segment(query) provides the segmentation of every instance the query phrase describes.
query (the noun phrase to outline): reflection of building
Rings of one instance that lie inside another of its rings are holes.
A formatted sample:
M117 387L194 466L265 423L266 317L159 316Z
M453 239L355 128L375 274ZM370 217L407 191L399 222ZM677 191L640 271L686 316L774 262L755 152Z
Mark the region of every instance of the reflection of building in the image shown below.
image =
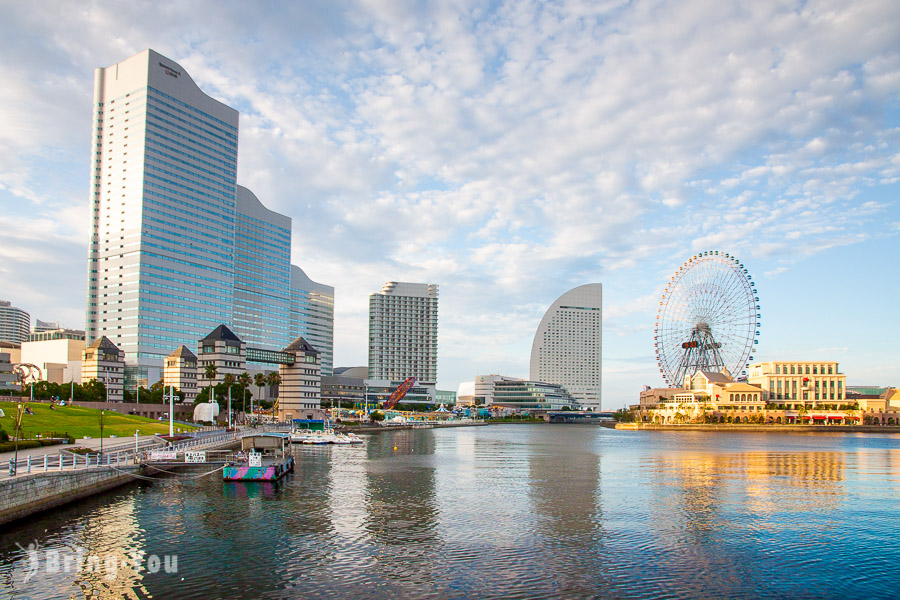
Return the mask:
M838 362L808 361L767 362L750 365L748 381L763 388L766 401L793 409L803 406L817 408L829 405L837 406L846 402L845 387L846 376L838 371Z
M476 376L474 382L473 404L486 405L497 405L510 408L523 409L559 410L565 408L576 408L577 402L562 385L544 382L524 380L500 375L493 374Z
M199 391L198 386L199 374L197 356L183 345L165 358L163 381L166 388L172 386L185 393L184 402L193 403Z
M434 386L437 379L438 337L438 284L429 284L387 282L380 291L369 295L369 347L368 375L370 379L402 382L409 377L415 377L422 386Z
M85 347L84 332L64 329L59 329L30 335L29 340L21 343L21 362L33 364L41 369L44 380L58 384L73 381L79 381L81 368L80 361Z
M291 298L290 325L292 338L303 337L320 353L323 376L331 376L333 371L334 303L334 288L311 280L302 269L294 265L291 271Z
M82 382L86 383L92 380L96 380L104 384L108 393L108 401L113 402L121 402L123 398L124 370L124 352L110 340L105 335L96 340L83 351L81 369Z
M30 315L25 311L11 305L11 302L0 300L0 340L18 343L25 341L30 332Z
M586 408L600 411L601 401L602 296L602 284L596 283L579 286L563 294L552 304L543 317L535 334L531 354L529 376L532 380L560 384Z

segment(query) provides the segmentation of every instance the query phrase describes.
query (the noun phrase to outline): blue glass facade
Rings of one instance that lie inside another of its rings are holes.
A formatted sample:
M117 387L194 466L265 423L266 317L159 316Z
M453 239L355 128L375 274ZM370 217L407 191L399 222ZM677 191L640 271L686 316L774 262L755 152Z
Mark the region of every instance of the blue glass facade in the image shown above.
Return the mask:
M95 71L91 220L85 336L91 341L104 334L125 351L128 365L161 369L165 357L181 345L192 347L219 324L228 324L249 346L281 350L295 337L291 331L291 219L266 209L249 191L236 185L239 112L205 95L179 65L149 49L114 66Z

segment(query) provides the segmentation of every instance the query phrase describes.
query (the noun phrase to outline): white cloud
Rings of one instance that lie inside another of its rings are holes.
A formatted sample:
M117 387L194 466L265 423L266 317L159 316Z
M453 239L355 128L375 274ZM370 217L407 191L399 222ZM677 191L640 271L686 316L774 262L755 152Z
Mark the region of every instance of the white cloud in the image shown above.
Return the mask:
M274 4L266 11L250 5L176 2L12 5L1 29L5 88L0 93L0 206L5 214L37 215L42 224L44 249L33 240L0 241L0 254L81 274L87 236L86 193L92 71L150 46L178 61L206 92L242 110L238 181L254 190L266 205L294 218L294 259L315 279L337 287L337 355L364 361L366 297L389 278L441 283L441 351L451 353L457 369L485 357L526 366L534 315L567 289L589 281L625 282L616 303L609 306L610 322L637 351L649 304L674 267L694 251L718 247L760 262L762 273L777 275L799 260L897 231L897 202L875 193L900 180L895 100L900 92L900 5L894 2L716 3L418 3L373 1L327 5ZM0 288L34 295L37 286L0 270ZM79 311L82 299L48 300L41 311ZM491 345L507 329L511 342ZM485 332L473 334L473 314ZM467 301L450 299L464 288ZM64 168L48 178L49 164Z

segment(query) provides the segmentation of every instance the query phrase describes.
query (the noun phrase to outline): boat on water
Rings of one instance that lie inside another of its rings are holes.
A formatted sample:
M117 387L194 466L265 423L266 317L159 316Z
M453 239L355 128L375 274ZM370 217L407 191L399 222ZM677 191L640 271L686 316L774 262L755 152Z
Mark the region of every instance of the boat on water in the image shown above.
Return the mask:
M289 473L294 471L295 462L289 451L290 437L287 433L267 433L247 435L241 438L241 451L223 468L223 481L262 481L267 482L278 481Z
M363 444L364 440L354 433L341 433L332 428L329 422L324 420L307 420L295 419L292 423L292 430L289 436L291 443L315 445L324 445L328 444L345 445Z

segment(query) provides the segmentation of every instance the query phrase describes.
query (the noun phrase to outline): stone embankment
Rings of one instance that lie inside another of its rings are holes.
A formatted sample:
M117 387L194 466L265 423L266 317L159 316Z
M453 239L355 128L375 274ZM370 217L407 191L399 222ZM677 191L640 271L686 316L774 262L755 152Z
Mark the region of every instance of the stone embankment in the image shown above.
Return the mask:
M74 465L70 470L68 463L61 465L57 462L53 469L27 473L21 473L22 465L19 465L19 474L0 480L0 525L38 513L151 476L151 473L145 473L145 465L135 461L132 454L126 454L127 460L120 461L118 456L103 454L105 464L90 464L89 457L84 465L78 465L79 459L73 455ZM231 448L240 443L231 433L219 436L213 436L208 440L202 438L181 444L183 450L207 450Z
M135 481L133 474L137 474L142 467L137 464L114 466L101 466L70 471L44 472L23 475L0 482L0 525L15 520L77 500Z
M678 424L664 425L649 423L617 423L615 428L621 430L664 431L682 431L749 432L782 433L818 433L841 432L874 433L900 433L900 427L855 425L775 425L753 424Z

